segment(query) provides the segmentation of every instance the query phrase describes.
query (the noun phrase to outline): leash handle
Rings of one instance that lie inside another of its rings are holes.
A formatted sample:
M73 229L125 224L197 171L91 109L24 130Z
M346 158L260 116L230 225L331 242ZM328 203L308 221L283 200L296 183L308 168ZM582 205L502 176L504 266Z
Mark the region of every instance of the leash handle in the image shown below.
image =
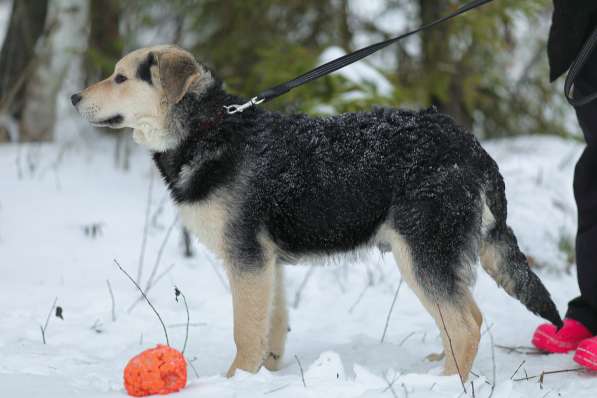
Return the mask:
M328 62L313 69L289 81L270 88L263 91L246 103L238 105L229 105L225 107L227 113L232 114L243 111L248 108L263 102L269 101L282 95L297 87L336 71L346 66L356 62L388 46L405 38L435 26L481 6L494 0L472 0L459 8L453 13L421 26L416 29L387 40L373 44L350 53Z
M573 93L574 89L574 82L597 44L597 28L596 28L589 37L582 48L578 56L573 63L566 78L564 89L566 98L571 105L575 107L581 107L597 99L597 92L587 95L583 97L575 98Z

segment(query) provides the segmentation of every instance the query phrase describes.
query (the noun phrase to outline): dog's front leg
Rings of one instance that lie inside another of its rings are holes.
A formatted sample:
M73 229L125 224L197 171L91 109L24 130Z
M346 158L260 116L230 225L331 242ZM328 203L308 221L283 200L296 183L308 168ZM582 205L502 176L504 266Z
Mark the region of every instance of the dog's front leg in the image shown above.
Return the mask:
M275 265L273 259L264 262L261 266L248 269L233 265L228 267L228 272L233 301L234 323L234 337L237 351L236 356L227 373L227 377L232 377L238 368L249 372L256 373L262 365L269 352L268 336L269 332L275 273Z
M264 363L265 367L269 370L279 370L284 352L285 348L286 339L288 331L288 315L285 295L284 276L284 266L278 263L275 267L275 284L272 309L271 313L269 337L269 348L267 357Z

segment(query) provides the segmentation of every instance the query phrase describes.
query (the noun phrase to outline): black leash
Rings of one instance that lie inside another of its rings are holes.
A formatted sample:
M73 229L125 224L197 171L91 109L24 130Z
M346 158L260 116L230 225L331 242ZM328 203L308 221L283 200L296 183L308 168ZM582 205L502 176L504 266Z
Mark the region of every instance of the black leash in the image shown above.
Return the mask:
M224 106L227 113L232 114L243 111L248 108L273 99L282 95L297 87L331 73L360 60L388 46L405 38L435 26L481 6L494 0L473 0L462 6L453 13L427 24L423 25L416 29L387 40L365 47L324 64L291 80L284 83L265 90L244 104L236 104Z
M574 82L580 72L597 44L597 28L596 28L586 42L571 67L565 82L565 94L568 101L572 106L577 107L583 106L596 99L597 99L597 92L586 96L585 97L575 98L573 94L574 88Z

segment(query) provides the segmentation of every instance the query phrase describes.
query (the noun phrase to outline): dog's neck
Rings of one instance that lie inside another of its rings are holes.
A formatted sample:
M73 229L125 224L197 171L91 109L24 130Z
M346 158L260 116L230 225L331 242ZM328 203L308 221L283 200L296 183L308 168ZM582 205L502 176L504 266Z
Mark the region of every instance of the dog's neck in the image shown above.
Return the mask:
M256 119L266 111L258 107L254 107L241 113L227 114L223 106L228 105L245 103L247 99L229 94L223 89L220 81L214 79L209 85L203 85L192 88L178 103L172 106L166 118L168 128L172 134L182 140L190 136L198 135L202 136L234 130L240 134L240 130L247 130L246 127L252 125Z
M196 202L207 198L211 193L222 185L238 166L242 158L241 144L244 139L241 124L252 117L248 114L241 117L234 115L227 115L222 106L240 100L229 95L218 85L214 84L202 92L191 91L176 105L172 106L167 118L168 129L177 142L173 147L154 153L153 158L168 186L175 201L179 203Z
M210 86L199 89L192 89L182 98L180 102L172 106L167 118L168 128L174 136L184 139L190 135L199 134L203 134L207 131L218 127L223 120L224 112L223 106L229 101L229 95L221 88L220 84L214 81Z

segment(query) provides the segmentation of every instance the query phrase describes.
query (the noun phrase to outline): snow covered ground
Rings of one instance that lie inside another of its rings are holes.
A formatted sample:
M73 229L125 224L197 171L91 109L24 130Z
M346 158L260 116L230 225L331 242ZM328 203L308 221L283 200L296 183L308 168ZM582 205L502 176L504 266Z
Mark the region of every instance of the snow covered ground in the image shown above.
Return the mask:
M135 276L142 244L148 189L153 171L149 157L142 149L134 149L127 172L114 168L112 140L78 139L51 145L0 145L0 397L123 397L122 372L128 359L143 350L165 341L161 326L144 302L127 314L127 309L137 297L136 290L112 262L115 258ZM391 256L381 257L376 250L362 262L315 268L301 292L300 287L311 267L287 267L287 290L289 298L291 326L283 370L273 373L263 370L257 375L240 374L231 380L222 377L234 355L231 302L221 267L211 255L196 245L194 258L183 258L178 225L166 242L157 275L173 266L148 294L168 326L171 343L179 349L184 341L185 308L174 300L173 285L178 286L187 296L191 312L190 340L186 353L199 377L189 368L189 383L179 397L420 397L465 397L457 377L438 377L440 364L428 362L425 357L442 349L438 331L411 291L403 285L391 318L384 343L380 342L388 311L401 276ZM572 237L576 218L571 189L573 166L582 149L579 144L554 138L527 137L484 144L498 161L507 181L510 221L523 247L543 269L539 271L562 311L577 291L574 274L565 273L567 258L561 242ZM525 354L525 347L512 353L498 346L528 347L533 329L541 322L508 296L480 270L475 293L492 333L484 333L472 376L476 397L488 397L495 382L494 398L559 396L594 397L597 390L597 376L582 372L546 375L541 386L537 381L511 381L547 371L575 368L571 355L546 356ZM161 181L154 173L143 280L149 276L175 215ZM47 344L43 344L40 329L56 296L64 312L64 320L51 317L46 334ZM106 280L113 286L116 321L112 320L112 306ZM95 238L84 232L96 223L100 232ZM306 372L304 388L295 354ZM81 138L92 134L81 129ZM466 396L473 397L471 385Z

